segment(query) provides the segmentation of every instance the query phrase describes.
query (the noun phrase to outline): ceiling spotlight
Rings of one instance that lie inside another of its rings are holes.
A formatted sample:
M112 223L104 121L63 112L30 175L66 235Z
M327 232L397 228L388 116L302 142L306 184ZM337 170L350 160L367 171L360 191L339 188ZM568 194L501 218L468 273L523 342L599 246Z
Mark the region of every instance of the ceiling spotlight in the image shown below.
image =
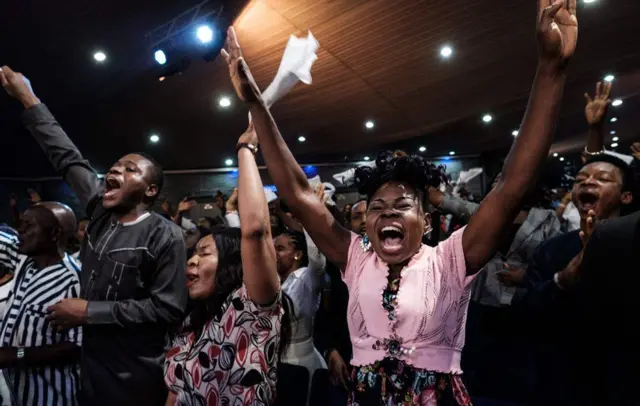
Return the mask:
M493 118L490 114L486 114L482 117L482 121L485 123L490 123L493 119Z
M303 136L299 136L298 139L298 141L302 143L306 141L306 137Z
M613 82L615 80L615 76L611 74L609 74L604 77L604 81L609 82Z
M611 135L615 135L616 133L616 131L615 130L611 130L610 133Z
M619 141L619 137L615 136L617 137L613 137L612 140L612 141L617 142L615 141Z
M226 159L225 162L224 162L226 166L229 166L233 165L234 161L231 159Z
M210 43L213 39L213 31L209 26L205 25L202 25L198 27L196 34L201 43L205 44Z
M618 143L612 143L611 146L611 148L614 148L618 147Z
M612 102L612 106L617 107L623 104L623 101L621 99L617 99Z
M445 58L445 59L450 57L452 55L453 51L453 49L449 46L444 46L440 49L440 53L441 57Z
M512 132L512 136L517 137L519 133L519 130L513 130Z
M155 143L159 142L160 138L159 135L155 134L151 134L149 138L150 142Z
M449 154L450 156L454 156L456 154L455 151L450 151Z
M231 100L227 97L221 97L219 100L219 106L225 108L229 107L231 104Z
M158 64L162 65L166 64L167 60L167 58L165 52L162 50L156 50L154 54L154 58Z
M375 123L373 121L369 120L370 121L366 121L365 126L368 129L373 129L375 125Z
M564 157L560 157L559 160L559 161L563 161L566 159Z
M424 152L428 149L424 146L420 146L419 149L420 152Z
M609 120L613 123L618 121L618 118L616 117L613 117Z
M161 76L157 79L161 82L162 82L167 79L166 78L165 76Z
M95 53L94 54L93 56L96 61L101 63L105 61L107 58L106 54L104 52L100 51L99 51Z
M554 153L553 155L554 157L558 157L558 153Z
M365 160L363 161L369 161L370 159L370 157L369 156L365 156L363 159Z

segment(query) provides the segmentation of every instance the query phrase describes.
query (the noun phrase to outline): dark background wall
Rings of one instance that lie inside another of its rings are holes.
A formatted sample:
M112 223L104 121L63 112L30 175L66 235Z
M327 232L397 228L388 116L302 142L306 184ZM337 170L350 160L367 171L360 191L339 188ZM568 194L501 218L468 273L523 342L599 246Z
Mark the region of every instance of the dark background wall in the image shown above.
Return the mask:
M186 196L213 195L219 190L228 197L237 184L237 170L226 170L192 171L172 171L167 173L165 179L165 186L161 197L168 199L171 203L176 203ZM60 201L70 206L76 213L78 217L84 216L84 211L74 194L65 182L58 178L40 179L0 179L0 222L8 222L10 218L9 196L14 193L18 199L18 207L21 212L29 205L27 197L27 189L31 188L38 192L43 200ZM319 175L324 182L330 181L336 186L338 194L345 197L337 200L339 207L356 199L358 193L333 179L332 175L353 168L356 164L303 165L306 174L309 178ZM452 179L457 179L459 171L481 166L480 158L461 158L436 162L445 165ZM486 182L485 177L479 177L469 185L470 192L476 195L482 195ZM260 170L264 185L273 185L266 170Z

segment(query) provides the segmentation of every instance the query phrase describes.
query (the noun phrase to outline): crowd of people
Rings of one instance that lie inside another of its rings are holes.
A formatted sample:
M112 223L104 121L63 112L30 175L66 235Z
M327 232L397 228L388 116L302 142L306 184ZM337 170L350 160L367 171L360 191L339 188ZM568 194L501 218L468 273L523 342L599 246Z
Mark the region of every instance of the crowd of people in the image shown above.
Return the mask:
M80 221L64 203L46 201L30 190L31 206L21 214L11 201L14 226L0 228L0 397L2 405L442 405L634 405L639 356L635 346L633 291L637 285L632 255L638 233L636 165L640 144L628 156L605 151L603 137L612 84L597 84L594 97L588 96L585 112L590 131L573 189L554 196L538 180L552 144L568 66L577 44L576 0L539 0L537 19L538 65L519 134L486 196L476 202L465 192L452 193L445 168L401 151L380 152L374 164L356 168L352 182L362 198L339 209L328 203L323 187L312 186L287 145L256 84L231 27L222 53L235 91L251 112L248 128L237 140L238 186L230 196L215 196L216 215L193 219L194 200L156 203L164 185L161 165L142 152L124 155L100 179L23 75L3 65L0 80L8 95L24 105L24 124L86 209ZM260 152L279 196L268 202L256 161Z

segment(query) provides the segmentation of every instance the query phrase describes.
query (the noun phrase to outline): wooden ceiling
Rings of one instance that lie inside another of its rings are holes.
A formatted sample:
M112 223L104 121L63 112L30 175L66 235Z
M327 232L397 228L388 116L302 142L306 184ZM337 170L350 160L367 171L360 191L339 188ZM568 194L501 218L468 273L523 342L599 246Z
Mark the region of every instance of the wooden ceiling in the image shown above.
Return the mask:
M283 134L302 163L357 160L382 148L399 147L414 151L420 146L428 147L427 156L441 156L453 150L460 154L475 154L508 147L523 113L536 64L535 30L536 0L489 1L471 0L251 0L235 18L235 24L247 60L259 84L264 88L273 78L289 35L305 36L309 29L320 43L311 86L300 86L272 109ZM113 62L125 80L82 81L82 117L77 116L78 100L65 97L65 85L73 95L81 91L72 71L51 78L44 67L26 66L26 59L21 69L32 72L38 79L46 82L48 100L86 156L101 169L126 152L140 149L152 154L168 169L221 167L225 158L232 155L236 138L246 126L246 111L234 97L231 109L220 109L216 102L221 95L234 96L222 61L194 63L184 74L159 83L149 72L149 65ZM640 38L637 34L637 22L640 18L640 1L600 1L586 5L579 2L580 39L577 54L572 61L555 151L568 151L582 146L586 129L583 114L583 92L592 90L595 82L610 72L616 75L614 93L626 102L614 112L620 119L615 125L623 142L639 135L634 126L632 112L640 109ZM92 32L92 41L98 41L101 35L112 38L111 46L128 56L145 48L141 37L127 41L118 25L127 14L124 2L112 15L102 34ZM22 160L10 165L0 163L0 175L41 174L48 169L34 144L24 145L36 158L27 164ZM70 64L72 59L63 57L73 48L71 38L68 46L51 51L49 56ZM1 130L16 132L15 117L0 113ZM443 61L438 52L445 43L455 50L451 58ZM146 139L151 130L161 133L161 142L150 146ZM158 3L164 17L177 6ZM485 112L495 117L489 126L481 122ZM365 120L375 120L376 126L371 131L364 128ZM83 75L106 75L103 71L83 71ZM296 141L301 134L308 140L302 144ZM55 33L41 41L56 41ZM161 19L145 18L159 25ZM10 148L3 139L0 148Z

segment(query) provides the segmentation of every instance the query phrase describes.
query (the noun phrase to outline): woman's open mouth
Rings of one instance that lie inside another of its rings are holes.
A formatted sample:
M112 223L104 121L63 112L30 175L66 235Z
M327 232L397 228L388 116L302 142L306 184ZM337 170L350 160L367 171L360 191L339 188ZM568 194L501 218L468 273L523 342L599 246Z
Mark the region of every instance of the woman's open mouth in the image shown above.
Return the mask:
M378 234L379 239L381 247L384 253L390 255L396 254L402 250L402 243L404 239L405 235L403 227L397 223L393 223L395 224L385 226L381 228Z
M186 275L187 280L186 284L187 288L191 287L199 278L197 275L189 274Z

